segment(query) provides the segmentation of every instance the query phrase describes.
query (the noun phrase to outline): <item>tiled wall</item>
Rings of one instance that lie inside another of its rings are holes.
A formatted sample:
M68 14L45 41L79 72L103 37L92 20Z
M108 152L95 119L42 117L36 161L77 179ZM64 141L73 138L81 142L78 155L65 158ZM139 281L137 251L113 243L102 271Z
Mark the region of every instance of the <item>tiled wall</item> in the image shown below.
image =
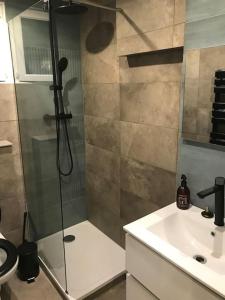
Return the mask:
M82 42L83 79L84 83L86 124L86 163L87 193L89 204L89 219L98 227L118 243L123 244L122 226L165 205L174 201L176 169L179 108L179 100L182 53L181 49L152 52L152 50L159 50L176 47L183 45L184 1L124 0L119 0L115 5L124 9L125 14L116 14L101 10L89 9L89 17L83 17ZM97 29L103 27L105 21L110 22L115 30L114 35L111 40L107 39L111 33L109 25L102 36ZM90 46L93 31L101 37L97 42L104 48L96 52L95 41L92 40L93 50ZM138 53L140 54L132 56L124 55Z
M116 53L116 36L115 29L116 17L115 13L90 7L88 13L83 16L81 29L82 53L82 63L84 90L85 107L86 151L86 183L87 191L89 220L92 222L104 232L119 243L121 226L120 215L120 119L119 84L119 68L118 59Z
M18 127L16 104L14 84L6 84L2 83L0 86L0 140L8 140L13 144L12 147L0 148L0 207L2 211L2 217L0 225L0 231L8 239L17 244L22 242L22 232L23 214L25 207L23 177L20 150L20 145Z
M185 15L185 0L135 0L137 1L129 0L117 0L117 7L121 7L125 13L117 14L117 33L118 55L124 55L169 48L183 46L184 17Z

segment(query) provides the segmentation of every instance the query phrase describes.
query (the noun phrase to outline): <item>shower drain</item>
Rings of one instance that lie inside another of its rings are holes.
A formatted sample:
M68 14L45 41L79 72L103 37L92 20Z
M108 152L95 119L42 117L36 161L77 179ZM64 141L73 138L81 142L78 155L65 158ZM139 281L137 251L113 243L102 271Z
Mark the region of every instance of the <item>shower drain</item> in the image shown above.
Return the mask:
M207 260L204 256L200 255L196 255L192 257L197 261L202 264L206 264Z
M74 241L75 240L75 236L73 235L68 235L64 237L63 240L64 242L69 243Z

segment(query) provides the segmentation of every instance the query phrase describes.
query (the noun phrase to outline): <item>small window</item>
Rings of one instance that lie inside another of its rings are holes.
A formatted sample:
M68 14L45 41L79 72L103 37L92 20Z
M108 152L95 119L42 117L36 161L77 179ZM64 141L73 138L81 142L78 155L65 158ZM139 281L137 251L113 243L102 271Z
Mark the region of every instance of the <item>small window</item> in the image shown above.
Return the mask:
M17 81L52 81L51 52L50 48L49 35L48 13L40 11L31 10L27 10L9 22L11 40L15 69L15 76Z

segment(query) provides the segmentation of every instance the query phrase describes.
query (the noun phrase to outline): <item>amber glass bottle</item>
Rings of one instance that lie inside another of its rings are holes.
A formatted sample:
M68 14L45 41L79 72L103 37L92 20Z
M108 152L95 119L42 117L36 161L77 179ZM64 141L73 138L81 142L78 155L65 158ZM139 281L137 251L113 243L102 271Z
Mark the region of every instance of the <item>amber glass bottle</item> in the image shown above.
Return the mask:
M190 191L187 185L187 179L185 175L183 174L181 177L181 184L177 190L177 207L184 210L189 208L190 206Z

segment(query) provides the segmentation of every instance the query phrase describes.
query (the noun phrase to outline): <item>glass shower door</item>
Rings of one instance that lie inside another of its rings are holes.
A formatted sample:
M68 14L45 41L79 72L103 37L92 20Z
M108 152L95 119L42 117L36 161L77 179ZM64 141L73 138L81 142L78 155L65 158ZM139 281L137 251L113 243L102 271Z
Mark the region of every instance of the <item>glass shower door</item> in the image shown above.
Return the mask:
M84 106L81 77L81 62L80 39L80 15L66 15L58 13L56 8L64 2L58 1L52 1L54 4L53 11L53 15L55 26L55 32L57 41L57 45L53 45L57 48L59 59L66 59L68 63L65 69L62 73L62 101L65 112L69 117L66 121L68 132L68 137L61 122L61 129L59 141L60 145L60 150L59 157L61 169L65 172L69 170L72 165L71 173L66 176L61 175L62 206L63 212L64 230L83 221L87 220L87 208L85 196L85 148L84 125ZM69 153L69 145L71 149L72 163Z
M49 32L49 15L47 10L43 10L43 1L40 1L25 11L18 15L9 22L16 90L19 124L21 140L22 154L27 205L28 205L30 231L32 240L37 240L39 249L39 255L43 262L53 274L64 290L66 290L65 252L63 238L63 220L61 194L61 183L57 167L57 160L56 153L57 139L55 121L55 109L53 92L50 88L52 85L52 65Z

